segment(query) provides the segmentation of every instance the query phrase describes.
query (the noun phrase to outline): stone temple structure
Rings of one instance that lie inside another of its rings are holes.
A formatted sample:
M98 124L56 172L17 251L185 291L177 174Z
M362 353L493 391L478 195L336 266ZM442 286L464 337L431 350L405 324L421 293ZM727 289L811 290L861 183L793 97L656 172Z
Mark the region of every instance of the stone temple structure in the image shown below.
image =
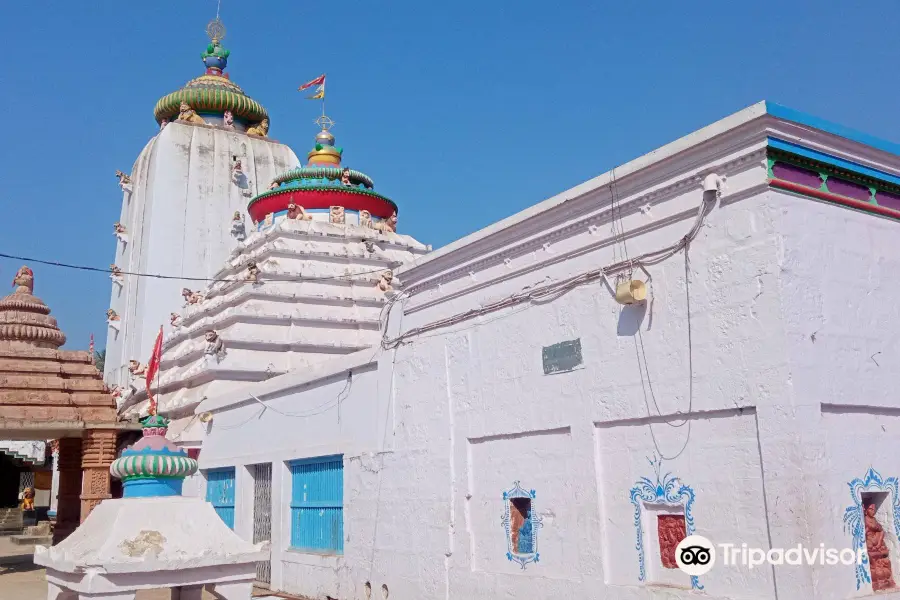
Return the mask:
M154 116L161 129L144 147L129 173L117 172L122 193L122 213L113 229L116 244L112 280L105 374L107 383L127 388L130 376L128 369L131 360L147 361L159 329L181 305L181 292L185 281L131 276L127 273L156 273L194 278L213 278L236 245L232 227L252 227L246 214L247 200L265 190L273 178L299 163L294 152L269 137L269 116L262 106L243 92L226 71L230 53L221 44L224 30L216 20L208 30L213 39L202 56L205 71L179 89L163 97L155 104Z
M71 533L102 499L110 498L109 466L115 457L118 434L128 426L118 423L115 404L88 352L60 350L66 339L45 303L34 294L34 274L29 267L21 267L14 280L15 291L0 301L0 441L0 447L16 448L16 440L37 441L58 440L54 453L59 487L54 490L58 503L54 536L58 541ZM4 478L0 486L10 482Z

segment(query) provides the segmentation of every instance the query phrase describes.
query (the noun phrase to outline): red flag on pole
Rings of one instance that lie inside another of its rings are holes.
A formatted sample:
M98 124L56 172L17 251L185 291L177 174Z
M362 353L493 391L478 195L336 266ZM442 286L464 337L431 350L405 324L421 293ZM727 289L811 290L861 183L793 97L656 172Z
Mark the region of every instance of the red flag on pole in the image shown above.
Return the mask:
M147 367L146 376L146 385L149 402L149 415L156 415L157 404L152 395L151 388L152 382L158 371L161 358L163 338L163 328L161 325L159 333L156 339L150 359Z
M325 74L324 74L302 85L298 89L298 91L302 91L314 86L320 85L324 84L325 80Z

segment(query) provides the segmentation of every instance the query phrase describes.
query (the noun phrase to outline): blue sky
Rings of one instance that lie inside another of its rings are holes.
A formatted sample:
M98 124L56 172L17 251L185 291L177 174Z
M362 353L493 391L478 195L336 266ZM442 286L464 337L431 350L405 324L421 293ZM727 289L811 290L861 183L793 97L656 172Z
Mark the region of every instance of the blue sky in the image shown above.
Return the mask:
M892 140L900 140L895 41L900 7L895 1L839 2L645 2L457 0L453 2L347 0L326 11L322 3L277 0L221 1L231 77L271 113L271 136L303 155L312 147L318 105L295 90L300 83L328 72L328 110L347 165L371 175L378 189L399 203L401 231L437 248L764 98ZM6 2L0 22L0 112L2 116L0 253L105 267L114 259L115 241L110 228L119 215L121 198L113 173L117 169L128 172L142 147L157 132L151 111L157 99L202 73L206 23L216 14L216 0L66 1ZM100 348L105 344L110 281L103 275L34 264L38 294L49 304L69 339L66 348L86 348L92 331ZM10 281L21 262L0 259L0 281Z

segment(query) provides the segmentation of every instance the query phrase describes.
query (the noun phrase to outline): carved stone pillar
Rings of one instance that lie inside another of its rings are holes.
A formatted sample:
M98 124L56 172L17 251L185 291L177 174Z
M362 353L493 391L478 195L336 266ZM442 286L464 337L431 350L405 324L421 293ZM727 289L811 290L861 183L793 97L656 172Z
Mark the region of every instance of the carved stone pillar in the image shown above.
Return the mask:
M79 496L82 483L82 440L78 438L61 438L59 442L59 459L58 464L59 474L57 515L54 530L53 543L55 544L61 541L75 530L80 522L80 500Z
M95 506L105 499L111 498L110 489L110 466L115 458L116 450L116 431L112 429L90 429L85 431L81 465L84 471L81 497L81 523L85 520Z

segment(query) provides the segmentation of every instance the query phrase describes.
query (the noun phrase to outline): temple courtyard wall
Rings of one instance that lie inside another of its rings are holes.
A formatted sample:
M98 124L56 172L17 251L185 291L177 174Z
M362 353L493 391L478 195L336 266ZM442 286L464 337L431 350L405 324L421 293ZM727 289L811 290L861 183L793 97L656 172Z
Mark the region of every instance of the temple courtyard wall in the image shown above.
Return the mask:
M253 541L263 513L270 512L271 589L325 599L379 597L431 600L520 597L641 599L688 597L834 599L870 595L872 573L900 575L900 500L898 496L900 413L895 398L900 280L896 220L777 187L772 136L788 137L796 128L757 106L428 255L398 273L404 289L388 313L384 348L372 348L205 400L197 413L209 412L200 457L208 497L239 534ZM875 565L725 565L721 553L713 570L694 578L673 567L674 545L688 533L749 548L859 549L867 544L862 504L874 501L888 554ZM809 145L843 159L900 174L899 158L815 130L804 134ZM632 277L647 282L648 301L623 307L596 269L643 261ZM684 251L656 260L688 235L701 212L705 217ZM270 483L271 501L259 492Z

